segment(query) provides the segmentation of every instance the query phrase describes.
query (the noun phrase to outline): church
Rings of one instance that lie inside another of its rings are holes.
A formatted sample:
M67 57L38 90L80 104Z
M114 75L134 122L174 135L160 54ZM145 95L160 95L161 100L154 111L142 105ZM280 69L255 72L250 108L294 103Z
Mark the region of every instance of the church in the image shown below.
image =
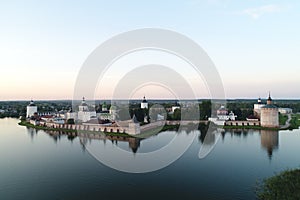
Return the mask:
M92 118L96 118L97 117L96 115L96 111L90 111L86 102L85 103L85 99L84 96L82 102L79 106L78 116L78 120L83 121L81 122L86 122L92 119Z

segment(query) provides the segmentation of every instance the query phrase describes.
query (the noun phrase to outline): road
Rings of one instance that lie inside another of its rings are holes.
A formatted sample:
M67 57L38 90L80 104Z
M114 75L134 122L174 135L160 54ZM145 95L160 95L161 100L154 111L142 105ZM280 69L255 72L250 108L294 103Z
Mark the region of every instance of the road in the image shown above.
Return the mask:
M285 125L284 125L279 128L284 129L285 129L289 128L291 119L292 119L291 114L286 115L288 116L288 120L286 121Z

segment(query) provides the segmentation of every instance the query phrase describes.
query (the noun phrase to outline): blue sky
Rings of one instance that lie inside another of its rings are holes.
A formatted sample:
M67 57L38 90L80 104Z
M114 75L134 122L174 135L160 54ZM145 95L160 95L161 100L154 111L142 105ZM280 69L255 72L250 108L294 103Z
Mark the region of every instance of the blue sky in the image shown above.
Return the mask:
M300 60L299 56L300 48L300 28L299 24L300 16L300 1L286 1L256 0L241 1L221 0L152 1L132 1L0 1L0 66L2 76L0 82L0 100L19 99L71 99L77 74L82 64L91 52L104 41L117 34L139 28L151 27L169 29L184 34L201 45L214 62L222 78L227 98L255 98L259 96L265 97L270 90L275 98L300 98L299 88L300 82ZM152 98L156 97L154 91Z

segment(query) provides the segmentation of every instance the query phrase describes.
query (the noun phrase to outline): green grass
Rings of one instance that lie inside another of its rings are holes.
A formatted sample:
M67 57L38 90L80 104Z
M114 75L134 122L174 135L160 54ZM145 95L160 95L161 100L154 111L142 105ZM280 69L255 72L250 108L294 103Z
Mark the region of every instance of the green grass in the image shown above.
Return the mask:
M224 126L221 128L228 129L248 129L263 130L281 130L278 128L270 128L258 126Z
M258 183L256 191L257 198L263 200L299 200L300 198L300 169L296 169L294 170L288 170L281 173L270 178L264 180L260 183Z
M145 131L140 134L134 137L143 138L147 138L153 135L156 135L161 132L169 130L173 130L177 131L179 127L179 125L165 125L161 128L162 127L152 129L150 130Z
M288 116L286 115L279 114L279 124L281 125L285 125L287 120L288 120Z
M300 117L300 114L294 114L293 113L292 118L290 122L290 126L289 129L298 129L300 125L300 119L299 121Z

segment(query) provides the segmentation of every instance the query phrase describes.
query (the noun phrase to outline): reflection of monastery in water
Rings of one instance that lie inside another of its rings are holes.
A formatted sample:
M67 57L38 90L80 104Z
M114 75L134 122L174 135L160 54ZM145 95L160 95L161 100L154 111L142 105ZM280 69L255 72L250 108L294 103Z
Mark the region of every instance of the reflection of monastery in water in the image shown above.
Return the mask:
M273 151L276 149L278 149L279 143L279 133L278 131L266 130L261 130L261 147L265 149L268 153L269 158L271 159L273 154Z
M129 148L133 151L131 152L136 153L140 145L141 138L128 137L118 136L111 136L103 134L95 133L96 134L89 133L71 132L51 131L44 131L56 141L63 135L66 135L70 141L77 137L79 138L80 143L83 147L84 150L89 141L94 140L101 140L105 142L108 140L116 144L120 141L123 142L128 142Z

